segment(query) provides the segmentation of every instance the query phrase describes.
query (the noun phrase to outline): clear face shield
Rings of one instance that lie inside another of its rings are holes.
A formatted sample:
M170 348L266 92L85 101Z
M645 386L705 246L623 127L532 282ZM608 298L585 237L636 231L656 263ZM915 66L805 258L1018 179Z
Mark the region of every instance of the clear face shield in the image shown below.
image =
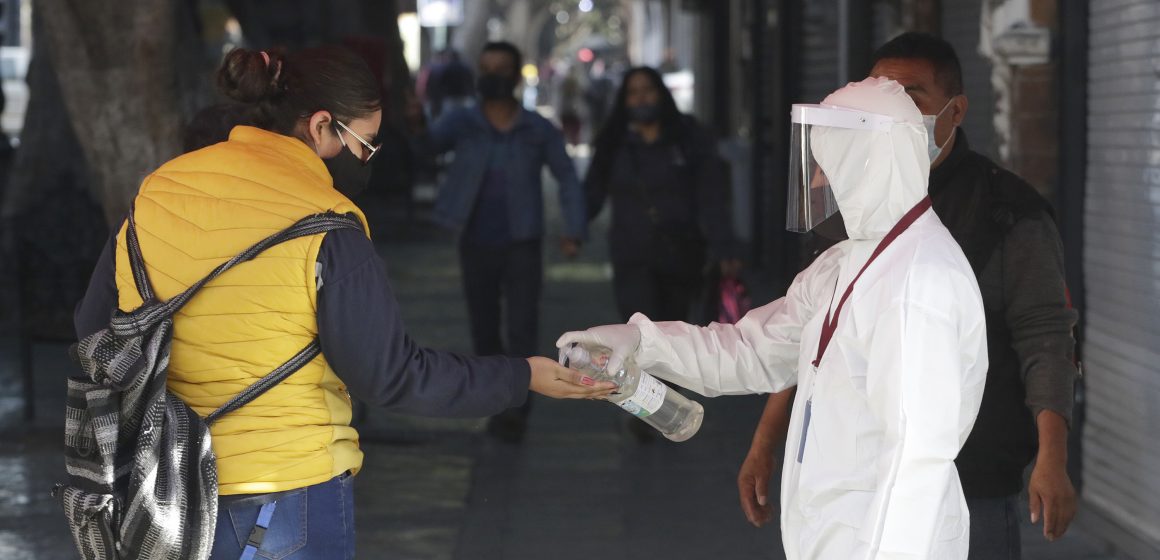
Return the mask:
M826 148L828 138L845 135L835 133L842 130L865 131L889 131L894 120L887 116L850 109L821 105L794 104L792 108L792 118L786 227L790 231L802 233L808 232L838 211L837 203L827 174L818 162L816 150ZM833 157L823 159L832 168L836 163ZM830 152L839 148L832 146Z

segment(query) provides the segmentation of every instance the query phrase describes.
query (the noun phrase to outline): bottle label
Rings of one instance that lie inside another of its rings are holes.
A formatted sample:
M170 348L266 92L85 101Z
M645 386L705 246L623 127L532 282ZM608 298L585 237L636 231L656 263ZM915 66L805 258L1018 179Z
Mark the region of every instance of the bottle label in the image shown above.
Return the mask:
M665 384L642 370L634 395L616 404L637 417L644 418L658 411L663 404L668 388Z

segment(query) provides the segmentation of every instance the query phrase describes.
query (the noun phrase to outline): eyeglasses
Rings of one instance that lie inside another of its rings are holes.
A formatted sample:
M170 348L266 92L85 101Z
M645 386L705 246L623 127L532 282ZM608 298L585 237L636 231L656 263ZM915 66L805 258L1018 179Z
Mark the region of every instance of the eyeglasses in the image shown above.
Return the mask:
M364 148L360 160L363 164L368 163L381 147L381 145L376 146L371 144L370 142L338 120L334 120L335 124L340 127L361 143ZM343 138L341 131L337 131L340 141L344 147L349 149L349 147Z

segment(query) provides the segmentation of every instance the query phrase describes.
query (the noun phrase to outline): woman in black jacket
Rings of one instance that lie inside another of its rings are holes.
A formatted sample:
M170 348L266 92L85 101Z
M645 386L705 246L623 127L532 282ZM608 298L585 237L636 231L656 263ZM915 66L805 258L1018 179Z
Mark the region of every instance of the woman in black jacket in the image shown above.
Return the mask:
M626 72L611 114L596 139L593 161L585 180L589 220L598 215L608 197L612 199L612 222L609 239L617 307L625 322L638 311L657 321L688 319L691 305L698 294L707 261L721 262L723 276L735 275L740 264L732 256L732 237L728 178L711 134L691 117L679 112L671 93L656 70L640 66Z

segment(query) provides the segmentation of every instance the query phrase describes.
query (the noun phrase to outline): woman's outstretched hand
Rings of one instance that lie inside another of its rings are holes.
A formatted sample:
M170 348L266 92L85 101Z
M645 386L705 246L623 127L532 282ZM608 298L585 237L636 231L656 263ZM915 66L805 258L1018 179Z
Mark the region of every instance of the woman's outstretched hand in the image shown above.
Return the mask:
M600 382L589 376L579 371L567 368L548 358L542 357L527 358L531 369L530 390L549 397L559 399L603 399L613 392L617 387L614 383L606 381Z

